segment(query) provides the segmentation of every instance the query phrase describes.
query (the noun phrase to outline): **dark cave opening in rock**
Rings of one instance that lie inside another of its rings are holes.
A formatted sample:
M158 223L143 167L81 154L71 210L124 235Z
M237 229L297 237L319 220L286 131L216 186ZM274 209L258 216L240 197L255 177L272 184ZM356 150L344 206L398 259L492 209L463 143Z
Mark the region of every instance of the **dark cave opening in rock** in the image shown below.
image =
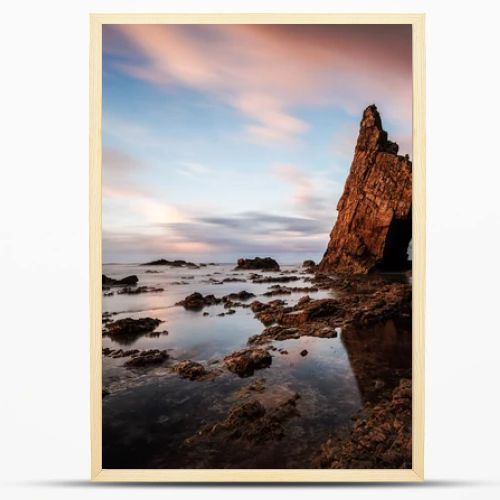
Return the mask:
M412 239L412 219L410 213L408 219L398 219L394 218L389 228L386 239L384 251L383 259L377 267L377 269L385 271L401 271L411 269L411 250L410 243Z

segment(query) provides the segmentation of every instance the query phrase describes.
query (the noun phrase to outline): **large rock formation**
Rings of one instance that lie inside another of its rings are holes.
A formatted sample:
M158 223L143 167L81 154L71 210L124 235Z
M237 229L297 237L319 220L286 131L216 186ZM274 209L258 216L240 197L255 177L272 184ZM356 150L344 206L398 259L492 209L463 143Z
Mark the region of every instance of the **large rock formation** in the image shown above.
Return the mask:
M357 274L364 274L376 269L391 270L409 269L407 252L412 233L412 164L407 155L403 157L397 154L399 148L397 144L388 140L388 134L383 130L380 116L374 104L365 109L360 125L360 130L349 175L346 182L343 194L337 205L338 217L330 236L330 242L319 267L320 272L331 272Z

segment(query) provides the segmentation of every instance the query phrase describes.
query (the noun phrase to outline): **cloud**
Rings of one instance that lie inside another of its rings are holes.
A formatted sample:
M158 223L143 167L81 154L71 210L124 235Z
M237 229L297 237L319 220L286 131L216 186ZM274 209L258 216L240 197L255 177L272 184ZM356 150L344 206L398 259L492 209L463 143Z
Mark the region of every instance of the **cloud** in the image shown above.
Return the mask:
M294 165L274 165L271 170L275 176L285 181L292 186L291 203L292 207L310 217L321 218L329 217L335 204L335 198L339 196L339 186L327 176L320 175L316 172L311 171L310 173Z
M322 221L307 218L277 215L260 212L244 212L244 213L228 217L202 217L197 219L198 222L217 226L221 229L242 232L250 232L254 235L269 235L272 231L272 234L278 236L282 233L289 234L294 234L305 237L320 234L329 230L328 226Z
M330 105L338 106L357 117L366 105L376 102L383 114L407 126L411 118L411 25L140 25L108 25L103 28L103 50L112 56L114 68L135 78L160 86L184 86L207 93L231 106L246 118L243 132L250 141L295 143L308 128L308 124L297 116L297 108L307 105L325 106Z
M165 202L157 192L146 183L141 182L141 177L146 169L143 163L132 156L105 146L103 150L103 202L105 206L103 213L103 226L105 230L112 230L118 228L135 228L140 232L157 232L157 226L168 221L175 222L181 222L187 219L187 215L175 205Z
M250 124L245 127L247 135L258 142L274 141L283 143L292 142L295 137L306 131L309 127L305 122L286 113L284 109L284 104L277 99L271 96L263 94L248 93L240 95L233 103L234 107L250 118L254 120L256 124Z
M206 165L200 163L194 162L183 162L177 170L180 174L190 178L200 177L201 176L213 174L214 170L210 167Z
M108 262L123 259L141 261L153 257L183 258L188 257L195 260L233 261L242 256L267 255L276 257L286 255L297 262L306 257L318 257L324 250L331 225L330 221L278 215L261 212L246 212L225 216L194 217L182 222L167 222L156 225L154 234L140 233L136 227L134 231L105 231L103 237L104 259Z

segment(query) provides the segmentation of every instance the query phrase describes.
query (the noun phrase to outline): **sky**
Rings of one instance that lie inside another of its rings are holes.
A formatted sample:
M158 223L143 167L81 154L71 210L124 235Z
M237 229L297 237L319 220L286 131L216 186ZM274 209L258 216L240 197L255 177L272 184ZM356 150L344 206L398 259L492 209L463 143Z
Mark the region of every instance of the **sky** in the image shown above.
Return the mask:
M336 220L336 206L350 167L362 112L369 104L376 104L390 138L400 144L400 154L411 154L412 69L410 25L104 25L103 34L103 262L136 263L158 258L183 259L198 262L233 262L241 257L270 256L283 263L297 263L309 258L319 260L327 247L329 234Z

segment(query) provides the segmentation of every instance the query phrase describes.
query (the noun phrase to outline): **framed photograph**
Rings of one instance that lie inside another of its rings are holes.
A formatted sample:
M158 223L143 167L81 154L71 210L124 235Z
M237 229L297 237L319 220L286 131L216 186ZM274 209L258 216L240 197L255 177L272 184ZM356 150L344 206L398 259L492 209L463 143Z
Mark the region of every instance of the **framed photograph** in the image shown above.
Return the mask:
M424 14L92 14L90 20L90 243L92 480L101 481L240 482L423 481L425 226L425 99Z

